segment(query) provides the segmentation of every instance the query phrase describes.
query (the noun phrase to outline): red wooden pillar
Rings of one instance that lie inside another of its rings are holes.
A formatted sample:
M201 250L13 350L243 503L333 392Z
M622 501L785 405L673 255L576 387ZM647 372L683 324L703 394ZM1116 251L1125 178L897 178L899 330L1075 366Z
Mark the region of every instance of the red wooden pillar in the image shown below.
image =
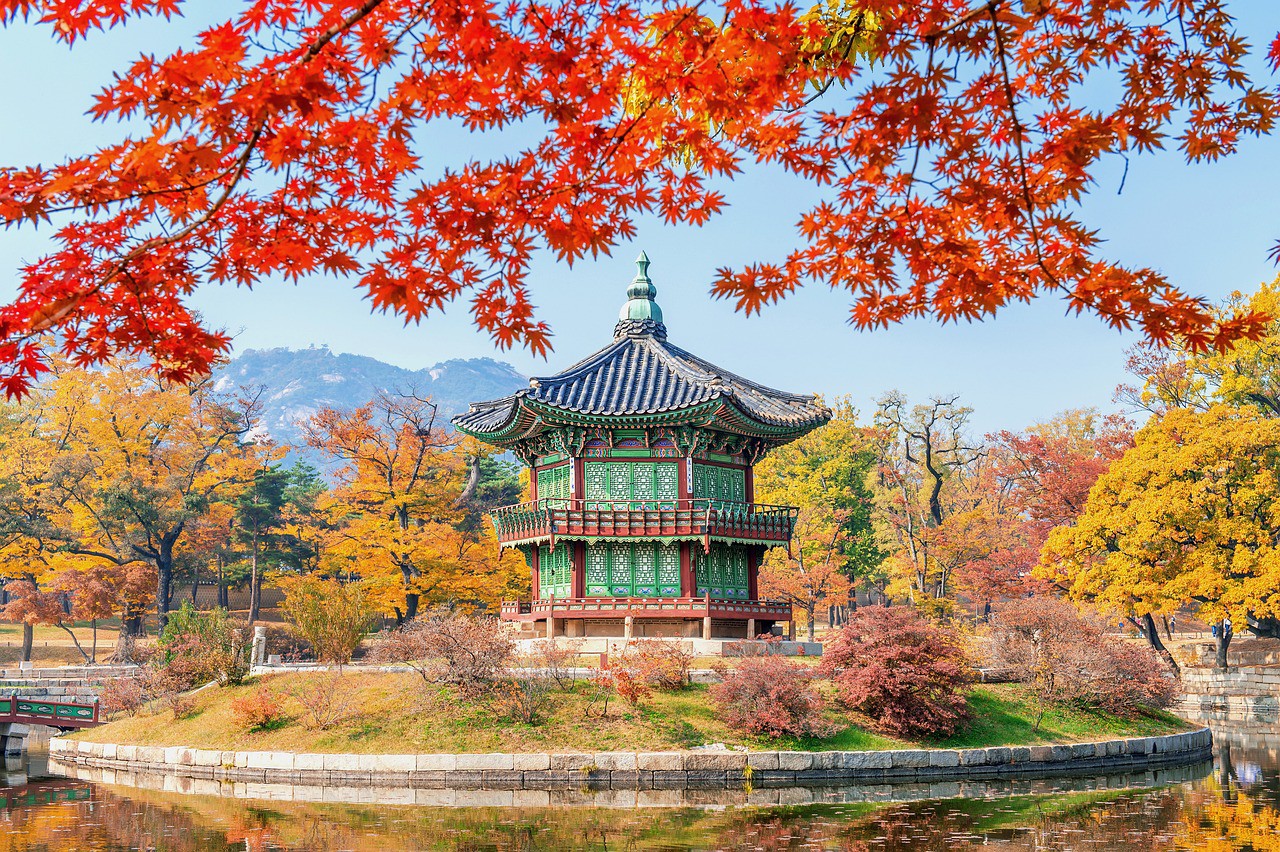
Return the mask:
M747 547L747 559L748 599L754 601L759 599L758 586L758 569L762 552L758 549L754 547Z
M585 598L585 542L569 543L571 559L571 593L574 598Z
M539 565L539 549L536 544L530 546L530 556L529 560L531 571L531 582L532 600L540 600Z

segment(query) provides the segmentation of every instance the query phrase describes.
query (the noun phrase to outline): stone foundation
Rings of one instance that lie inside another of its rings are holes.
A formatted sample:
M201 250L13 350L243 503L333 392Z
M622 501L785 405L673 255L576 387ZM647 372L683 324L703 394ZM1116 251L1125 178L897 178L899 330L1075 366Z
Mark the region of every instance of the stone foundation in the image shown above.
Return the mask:
M372 787L405 790L464 790L519 791L587 788L638 790L808 787L861 782L907 782L981 780L1023 776L1050 776L1123 772L1189 764L1211 759L1212 738L1208 729L1174 735L1078 744L955 750L908 750L861 752L743 752L727 751L500 754L430 754L368 755L222 751L172 747L128 746L57 739L50 741L49 769L72 776L81 769L103 770L106 783L128 778L166 776L215 782L329 788Z

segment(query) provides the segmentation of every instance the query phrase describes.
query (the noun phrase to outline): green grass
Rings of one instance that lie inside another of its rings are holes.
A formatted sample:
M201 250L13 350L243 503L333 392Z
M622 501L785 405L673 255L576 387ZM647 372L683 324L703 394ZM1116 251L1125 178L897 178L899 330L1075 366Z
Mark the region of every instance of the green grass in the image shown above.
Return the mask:
M615 698L603 719L585 684L552 694L545 720L533 725L508 719L498 699L467 700L447 688L425 685L416 675L348 671L335 681L331 675L308 673L274 675L239 687L204 690L191 696L191 712L178 720L164 706L75 735L84 740L145 745L182 745L206 749L355 753L457 753L681 750L718 742L737 747L806 751L936 747L962 748L995 745L1017 745L1150 735L1188 729L1185 723L1161 713L1126 721L1102 714L1056 711L1047 714L1039 732L1033 730L1034 710L1020 686L992 685L975 688L968 699L975 718L962 732L938 742L912 743L877 734L859 718L830 707L825 713L840 729L830 737L768 739L740 734L726 726L703 685L672 693L657 692L634 708ZM269 730L246 731L235 722L230 700L262 688L268 690L279 703L286 719ZM344 719L326 729L314 729L297 695L327 687L349 702Z
M1187 723L1168 713L1152 712L1128 720L1105 713L1061 707L1048 707L1036 729L1037 705L1022 688L1014 685L989 685L972 688L967 699L972 720L953 736L937 741L936 745L948 748L976 748L1001 745L1075 742L1158 735L1187 729Z

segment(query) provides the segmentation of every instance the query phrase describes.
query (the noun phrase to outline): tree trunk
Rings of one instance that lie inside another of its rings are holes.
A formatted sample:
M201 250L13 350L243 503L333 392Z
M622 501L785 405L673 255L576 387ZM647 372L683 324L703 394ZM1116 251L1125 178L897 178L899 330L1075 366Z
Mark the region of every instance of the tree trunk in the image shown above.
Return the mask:
M92 630L92 641L91 662L97 664L96 656L98 632L97 631L97 618L91 620Z
M229 597L225 575L225 560L220 553L217 558L217 605L225 610L229 610Z
M72 628L60 621L55 625L64 630L70 636L75 647L82 656L83 662L90 662L90 656L83 648L80 644Z
M1160 639L1153 616L1149 612L1143 616L1143 629L1151 646L1170 666L1175 674L1180 674L1180 668L1176 661Z
M21 659L24 662L30 662L32 658L32 652L34 636L33 625L27 622L23 622L22 654Z
M171 551L167 554L158 554L154 561L157 568L157 595L156 599L158 632L162 632L167 624L171 598L173 565Z
M1215 664L1216 668L1225 669L1228 667L1228 653L1229 647L1232 637L1231 631L1227 624L1227 620L1223 619L1219 624L1216 649Z
M815 642L816 616L816 602L810 601L805 605L806 617L806 626L807 638L809 642Z
M256 523L253 532L251 558L249 624L253 625L258 619L260 607L260 592L261 588L258 561L258 544L259 536Z

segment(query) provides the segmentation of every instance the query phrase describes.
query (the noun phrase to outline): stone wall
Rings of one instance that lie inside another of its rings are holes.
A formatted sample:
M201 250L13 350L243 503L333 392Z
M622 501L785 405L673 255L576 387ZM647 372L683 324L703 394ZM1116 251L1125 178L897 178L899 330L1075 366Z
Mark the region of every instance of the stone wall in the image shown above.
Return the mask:
M1212 739L1208 729L1174 735L1078 744L953 750L909 750L858 752L740 752L728 751L571 753L567 754L419 754L389 755L311 754L203 750L183 747L141 747L57 739L50 741L50 769L71 773L82 767L132 775L165 775L228 782L335 787L396 787L424 789L553 790L588 786L622 789L670 789L807 786L863 781L972 780L1119 771L1194 763L1211 758Z
M1242 666L1226 669L1200 668L1186 667L1180 673L1185 693L1173 710L1182 717L1195 720L1245 723L1266 725L1280 722L1280 666Z

